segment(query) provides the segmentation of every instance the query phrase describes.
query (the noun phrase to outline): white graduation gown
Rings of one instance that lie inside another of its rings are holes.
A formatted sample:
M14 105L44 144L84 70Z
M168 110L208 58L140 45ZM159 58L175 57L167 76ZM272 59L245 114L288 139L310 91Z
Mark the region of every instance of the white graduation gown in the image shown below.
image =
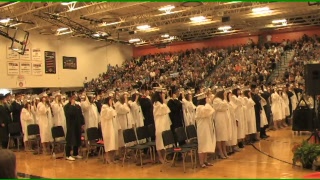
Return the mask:
M232 94L231 101L234 106L234 112L235 118L238 123L237 130L237 139L241 139L245 138L246 133L244 124L245 122L243 105L241 100L237 96L233 95Z
M196 107L193 103L192 101L187 101L186 99L182 99L183 113L185 124L185 126L191 125L195 125L195 113L196 113L195 111Z
M275 93L272 93L271 98L271 102L272 102L271 106L272 116L273 114L273 119L274 121L278 121L282 120L282 116L283 116L282 114L283 110L282 112L281 102L280 98L281 98L277 92L273 92Z
M241 102L242 105L243 119L244 117L243 122L243 126L244 134L247 135L248 129L248 124L247 115L248 117L247 113L247 109L245 97L240 97L242 96L238 97Z
M32 105L31 108L31 112L33 116L34 122L35 124L39 124L38 120L37 111L37 107Z
M63 105L56 102L52 102L51 105L53 113L53 120L54 126L62 126L65 134L66 134L66 119L64 111L64 109Z
M253 134L257 132L256 129L256 120L255 111L254 107L255 103L251 98L244 97L246 104L246 111L247 125L248 129L247 130L247 134Z
M132 127L132 122L130 122L130 118L128 118L128 114L130 113L130 109L127 103L122 104L118 101L119 102L115 103L115 109L117 113L117 120L119 123L121 128L118 132L119 140L118 139L119 145L119 147L123 147L124 146L123 131L124 130Z
M214 116L215 127L216 133L216 137L217 141L226 141L230 140L230 138L228 126L229 122L228 111L229 106L227 102L219 98L215 98L213 101L212 105L215 111Z
M261 113L260 114L260 128L262 128L266 125L268 125L267 117L265 111L263 107L268 104L265 102L267 101L261 100L260 102L262 109Z
M238 141L237 134L237 121L235 115L235 108L237 108L237 105L235 104L231 101L227 104L229 104L228 114L229 118L229 125L228 129L230 134L230 139L227 143L228 146L232 146L237 145L237 139Z
M28 134L27 129L28 125L33 124L34 124L34 120L32 112L29 112L27 109L23 108L21 112L20 118L21 120L22 131L24 135L23 137L23 141L25 142L28 141Z
M195 116L197 127L198 150L199 153L214 153L216 148L216 142L215 127L213 119L214 110L210 104L206 104L205 106L201 105L196 108L196 112Z
M39 123L40 133L41 141L42 143L47 142L52 142L53 139L52 138L51 129L53 125L52 119L52 115L50 107L47 106L41 102L40 101L37 107L37 112Z
M165 104L161 104L160 102L157 102L153 104L154 108L153 111L155 124L156 136L156 148L157 150L161 150L165 148L164 147L162 136L162 132L168 130L170 130L170 127L172 123L169 116L170 111L169 107Z
M137 102L130 101L127 103L131 106L130 107L132 118L132 122L135 126L136 127L143 127L144 125L144 117L142 113L141 106L137 104Z
M119 124L116 118L117 113L116 112L113 108L108 106L109 105L103 105L101 109L101 113L100 117L101 123L101 128L103 137L105 152L113 151L114 150L118 150L119 145L118 140L118 131L120 128Z
M290 114L289 104L289 100L288 95L284 92L282 93L283 103L285 112L285 116L289 116Z
M292 111L293 112L296 108L298 104L298 100L296 95L294 91L290 91L294 94L293 95L290 99L291 99Z

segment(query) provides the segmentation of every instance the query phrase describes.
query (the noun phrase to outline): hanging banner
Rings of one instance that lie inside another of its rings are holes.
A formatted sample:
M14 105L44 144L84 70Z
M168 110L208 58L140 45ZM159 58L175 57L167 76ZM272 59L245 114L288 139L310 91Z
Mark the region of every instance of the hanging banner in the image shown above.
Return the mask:
M31 75L31 63L27 62L20 62L20 75Z
M7 62L7 71L8 75L19 75L19 68L20 70L19 66L19 63L17 62Z
M6 50L7 54L7 59L18 60L19 58L19 54L17 52L12 50L10 46L7 46L7 52Z
M47 51L44 52L45 66L45 73L48 74L56 74L56 59L55 52Z
M32 75L36 75L36 76L44 74L43 73L43 67L42 63L33 62L32 65Z
M20 53L20 60L31 60L31 49L30 48L26 48L24 53L22 56Z
M33 48L32 51L32 60L35 61L41 61L42 60L41 57L42 57L41 54L41 49L39 48Z

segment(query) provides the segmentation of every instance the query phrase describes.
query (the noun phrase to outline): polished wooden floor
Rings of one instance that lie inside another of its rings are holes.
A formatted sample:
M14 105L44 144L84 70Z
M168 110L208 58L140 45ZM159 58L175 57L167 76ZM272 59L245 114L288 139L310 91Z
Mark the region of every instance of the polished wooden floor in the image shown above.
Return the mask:
M63 159L52 159L47 155L34 155L30 152L16 152L17 158L17 172L48 178L300 178L307 174L312 173L312 171L302 169L299 167L293 167L292 165L267 156L266 154L290 163L292 162L292 148L295 143L300 143L309 136L308 134L299 136L292 134L294 133L289 128L281 130L268 132L271 137L266 140L262 140L254 145L258 148L256 149L250 145L246 146L244 150L231 156L228 160L212 160L214 166L203 169L201 168L191 169L191 163L187 163L186 168L186 173L183 172L182 164L177 163L175 167L168 166L160 173L160 165L147 164L142 168L131 162L126 163L124 167L120 164L102 164L98 157L90 158L87 163L83 160L78 160L74 162L67 161ZM261 150L264 154L258 151L257 149Z

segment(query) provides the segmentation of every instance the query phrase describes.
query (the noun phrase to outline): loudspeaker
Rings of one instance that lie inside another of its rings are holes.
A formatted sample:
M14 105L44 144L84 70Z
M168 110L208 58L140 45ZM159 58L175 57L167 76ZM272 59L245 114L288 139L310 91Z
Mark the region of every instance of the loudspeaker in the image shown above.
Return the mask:
M306 92L307 94L312 96L315 95L320 95L320 64L306 64L304 70L305 68L305 86Z
M226 17L222 17L222 22L224 23L225 22L229 22L230 21L230 17L228 16Z

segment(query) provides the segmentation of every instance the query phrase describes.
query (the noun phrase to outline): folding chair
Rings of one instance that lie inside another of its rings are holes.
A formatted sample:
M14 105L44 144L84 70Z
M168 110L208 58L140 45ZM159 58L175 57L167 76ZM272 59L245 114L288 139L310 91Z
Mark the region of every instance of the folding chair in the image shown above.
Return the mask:
M104 152L104 144L102 143L96 143L100 140L102 140L102 138L99 134L99 131L97 127L91 127L93 128L89 128L86 130L88 143L87 149L87 153L86 162L87 162L89 155L91 149L94 148L99 148L99 155L101 154L103 159L103 163L105 163Z
M165 154L164 159L166 160L168 154L174 153L174 155L172 161L172 166L174 166L175 158L177 153L181 153L182 155L183 160L183 164L184 172L186 172L185 169L185 159L186 155L190 152L192 155L192 150L191 148L177 147L174 145L176 144L174 138L174 136L171 130L167 130L162 132L163 143L165 148ZM162 169L165 165L165 163L164 163L160 171L162 172ZM193 158L191 158L192 164L193 167ZM170 146L172 147L169 147ZM167 148L168 147L170 148Z
M135 152L139 151L140 158L140 162L141 168L143 167L142 156L142 150L147 149L152 150L150 145L142 145L138 144L130 146L127 145L133 142L136 142L137 144L137 140L134 129L133 128L127 129L123 130L123 135L125 146L124 145L125 149L122 165L123 166L124 166L124 162L126 158L127 150L129 149L137 151Z
M196 165L197 160L197 156L198 144L192 143L187 142L188 138L187 139L186 129L184 127L180 127L175 129L175 133L177 142L186 142L186 144L181 145L178 147L186 148L190 148L193 152L195 156L195 160L194 161ZM192 155L191 153L191 157L192 159Z
M7 148L8 150L10 145L10 140L17 140L18 151L20 151L20 139L23 139L23 135L21 131L21 128L20 123L12 123L8 124L8 130L9 134Z
M37 144L37 150L38 152L36 153L40 154L40 142L41 144L40 132L39 125L37 124L31 124L27 126L28 141L31 142L36 142Z
M63 157L65 157L65 151L66 143L67 143L65 138L65 134L62 126L54 126L56 127L52 127L51 130L53 140L52 145L52 150L51 155L55 154L54 153L55 147L58 145L62 145L63 147Z
M154 163L155 161L155 150L156 152L155 142L149 141L148 140L150 138L151 138L148 132L148 128L145 126L140 127L136 128L136 131L138 143L139 143L140 140L142 140L146 139L147 141L146 143L140 143L140 145L144 145L149 146L150 150L149 152L150 152L151 159Z
M195 125L190 125L186 127L186 134L187 132L188 141L191 143L198 144L197 139L197 133Z

